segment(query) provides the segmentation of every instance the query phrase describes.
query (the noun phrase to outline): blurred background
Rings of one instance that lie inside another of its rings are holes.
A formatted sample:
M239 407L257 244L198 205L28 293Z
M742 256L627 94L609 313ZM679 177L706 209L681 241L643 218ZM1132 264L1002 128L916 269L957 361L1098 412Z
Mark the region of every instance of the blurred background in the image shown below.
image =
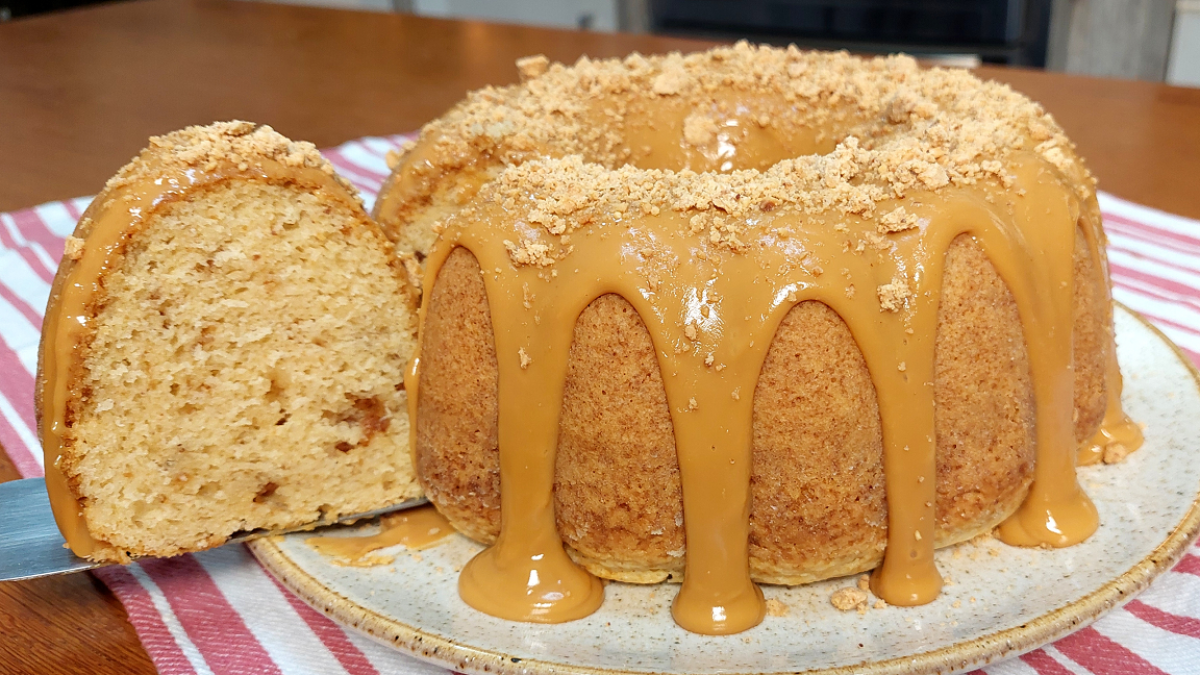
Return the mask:
M728 39L745 38L761 42L870 53L902 51L953 65L1004 64L1102 76L1137 79L1200 87L1200 0L268 0L372 11L391 12L600 31L616 31ZM0 0L0 21L92 3L97 0Z

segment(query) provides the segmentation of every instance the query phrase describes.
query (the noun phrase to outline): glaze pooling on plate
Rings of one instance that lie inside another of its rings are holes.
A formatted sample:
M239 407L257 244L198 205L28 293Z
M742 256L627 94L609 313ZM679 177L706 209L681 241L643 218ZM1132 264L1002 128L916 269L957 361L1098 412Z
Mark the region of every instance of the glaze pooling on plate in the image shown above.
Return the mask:
M921 607L872 609L865 615L835 610L828 600L835 590L855 585L852 577L793 588L765 586L764 594L788 606L787 616L769 616L757 627L737 636L713 638L687 632L670 621L670 605L678 587L609 584L605 606L588 618L563 625L514 624L473 611L458 597L455 572L481 548L461 536L416 558L399 556L395 568L336 568L306 546L301 534L252 544L252 550L270 571L310 603L344 623L423 659L464 672L621 673L813 672L914 673L966 670L1038 647L1088 623L1144 587L1179 558L1200 527L1200 466L1189 460L1200 435L1200 393L1195 372L1163 336L1126 310L1116 311L1118 350L1126 375L1125 403L1130 414L1146 424L1146 447L1119 465L1081 468L1080 479L1095 501L1103 525L1094 537L1076 547L1053 550L1013 548L991 541L938 551L935 562L951 581L937 601Z

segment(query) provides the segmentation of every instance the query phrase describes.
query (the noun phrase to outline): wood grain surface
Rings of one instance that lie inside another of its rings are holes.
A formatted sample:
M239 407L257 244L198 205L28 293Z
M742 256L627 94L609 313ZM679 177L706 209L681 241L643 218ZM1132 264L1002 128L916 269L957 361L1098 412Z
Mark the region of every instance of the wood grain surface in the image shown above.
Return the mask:
M236 118L271 124L284 134L325 147L364 135L411 131L443 112L472 88L516 81L515 58L541 52L555 60L572 61L582 54L599 57L705 48L707 43L648 36L607 35L221 0L153 0L113 4L0 24L0 212L99 191L105 180L144 145L147 137L187 125ZM979 75L1007 82L1044 104L1065 128L1107 190L1129 199L1191 217L1200 217L1200 91L1146 83L1093 79L1038 72L985 68ZM88 574L0 585L0 673L48 673L141 674L155 672L116 599ZM0 481L16 478L16 471L0 452Z

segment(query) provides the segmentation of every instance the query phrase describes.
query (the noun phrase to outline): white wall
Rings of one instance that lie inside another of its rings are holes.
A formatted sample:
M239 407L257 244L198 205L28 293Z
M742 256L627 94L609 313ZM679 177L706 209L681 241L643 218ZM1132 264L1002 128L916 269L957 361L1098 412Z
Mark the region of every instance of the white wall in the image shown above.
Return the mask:
M1171 50L1166 79L1168 83L1179 85L1200 87L1200 0L1180 0L1177 4Z
M616 0L412 0L413 12L420 15L459 18L472 18L490 21L569 28L589 27L599 31L616 31L618 22Z
M616 31L618 24L618 0L267 0L289 4L321 6L348 9L388 12L401 11L426 16L467 19L573 29L582 28L606 32Z

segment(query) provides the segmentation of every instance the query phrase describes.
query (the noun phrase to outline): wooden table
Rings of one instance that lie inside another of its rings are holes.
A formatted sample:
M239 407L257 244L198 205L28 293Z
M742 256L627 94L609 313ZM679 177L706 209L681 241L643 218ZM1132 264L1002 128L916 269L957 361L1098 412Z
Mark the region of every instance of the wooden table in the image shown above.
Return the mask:
M515 58L541 52L555 60L572 61L582 54L600 57L704 48L706 43L646 36L606 35L218 0L153 0L118 4L0 24L0 212L96 192L108 177L143 146L147 137L187 125L236 118L270 123L286 135L325 147L364 135L411 131L439 114L473 88L516 81ZM984 68L980 75L1009 83L1042 103L1059 120L1100 179L1101 187L1131 200L1200 219L1200 91L1153 84L1093 79L1038 72ZM0 585L0 671L34 673L75 672L137 674L154 672L116 598L87 574ZM18 477L0 451L0 481Z

